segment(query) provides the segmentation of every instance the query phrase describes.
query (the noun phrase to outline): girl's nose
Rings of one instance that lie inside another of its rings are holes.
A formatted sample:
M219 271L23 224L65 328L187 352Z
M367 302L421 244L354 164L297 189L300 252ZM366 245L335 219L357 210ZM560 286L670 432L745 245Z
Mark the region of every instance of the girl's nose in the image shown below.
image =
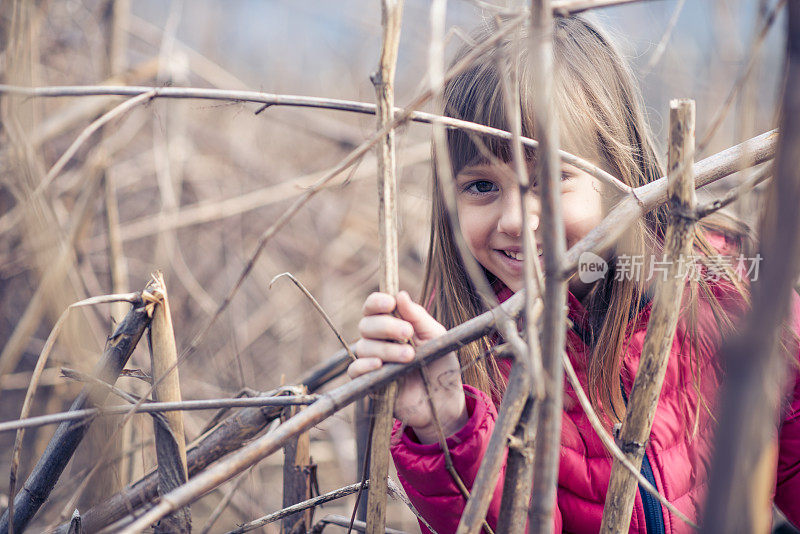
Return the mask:
M498 232L506 234L513 237L519 237L522 233L522 216L519 193L505 195L504 201L502 205L502 211L497 226Z

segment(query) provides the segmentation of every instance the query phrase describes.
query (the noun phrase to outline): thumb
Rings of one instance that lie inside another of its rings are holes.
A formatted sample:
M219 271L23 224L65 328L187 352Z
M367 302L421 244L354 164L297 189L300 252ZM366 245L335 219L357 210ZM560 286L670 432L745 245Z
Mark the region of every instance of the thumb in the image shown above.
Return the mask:
M401 318L409 322L414 329L415 335L421 342L427 341L440 336L447 330L431 316L424 307L414 302L406 291L401 291L396 295L397 311Z

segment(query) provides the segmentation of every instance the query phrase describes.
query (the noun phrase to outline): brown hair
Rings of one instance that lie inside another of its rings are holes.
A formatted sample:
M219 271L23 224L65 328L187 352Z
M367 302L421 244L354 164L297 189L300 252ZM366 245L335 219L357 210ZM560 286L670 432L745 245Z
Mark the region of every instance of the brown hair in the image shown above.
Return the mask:
M554 110L560 126L562 148L597 164L630 186L637 187L662 177L662 170L642 108L640 92L629 67L601 31L581 17L556 18L553 45L554 59ZM595 409L606 416L607 423L622 419L625 409L620 386L620 374L629 325L635 319L647 297L639 283L629 279L616 280L612 273L594 285L584 301L590 316L589 345L592 353L588 366L589 395ZM514 44L518 36L508 38L477 60L475 64L446 84L443 95L446 115L510 131L503 95L502 66L512 58L519 60L519 93L523 136L535 138L531 86L531 71L526 59L527 47ZM422 302L431 302L431 313L449 329L484 311L461 261L447 215L439 177L434 170L432 189L432 228ZM496 158L507 162L511 160L510 142L493 137L481 137L459 130L448 130L448 148L453 175L468 166ZM493 357L479 358L492 342L486 337L459 350L465 382L494 395L505 386ZM663 205L638 221L611 254L641 254L660 250L667 222L667 209ZM687 291L690 352L696 392L700 399L699 374L696 355L698 298L708 299L721 330L730 330L734 326L714 297L706 280L693 281ZM746 227L727 217L717 216L695 226L695 249L700 256L716 256L717 252L703 235L707 231L719 232L743 246L750 241ZM726 275L746 301L746 290L730 268ZM496 28L486 26L473 35L475 42L483 42ZM453 62L460 60L470 50L466 46ZM614 198L605 195L609 209Z

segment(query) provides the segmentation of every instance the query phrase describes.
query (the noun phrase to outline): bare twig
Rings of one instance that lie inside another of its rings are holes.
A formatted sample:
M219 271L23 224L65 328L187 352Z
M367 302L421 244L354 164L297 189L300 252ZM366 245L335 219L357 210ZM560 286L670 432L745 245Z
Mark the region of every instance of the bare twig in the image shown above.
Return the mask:
M396 177L394 132L390 129L377 143L379 208L378 212L380 243L379 255L380 291L395 296L399 291L399 272L397 222L397 181ZM373 426L369 457L369 479L373 482L368 489L366 522L368 534L379 534L385 532L387 489L384 482L388 479L390 441L395 399L398 388L397 383L392 383L373 397L371 406ZM381 20L383 32L382 45L378 70L372 76L372 82L376 91L378 130L382 130L392 122L394 113L394 84L404 0L382 0L381 5Z
M697 144L696 153L700 154L706 149L721 126L737 95L745 83L752 72L758 58L758 53L765 40L770 28L776 19L778 14L785 4L787 0L778 0L773 9L764 17L762 26L756 37L754 42L750 48L750 54L746 64L742 72L732 86L726 98L714 115L702 140Z
M729 191L721 198L710 201L697 207L695 211L697 219L701 219L719 210L724 208L753 190L757 186L772 176L774 170L772 165L768 165L753 173L748 179Z
M35 97L87 96L107 95L132 96L153 92L151 98L200 99L222 100L240 102L266 103L270 106L290 106L329 109L368 114L376 114L376 105L367 103L336 99L290 95L283 95L251 91L241 91L183 87L109 86L61 86L30 88L0 85L0 93L19 94ZM402 118L402 122L409 121L432 124L438 122L450 128L457 128L482 134L511 140L513 134L503 130L467 121L426 112L414 111L414 105L406 108L394 108L394 114ZM631 188L599 167L579 157L564 151L559 151L564 161L592 175L622 194L630 194ZM532 148L538 147L537 141L526 137L521 137L522 144Z
M522 215L523 277L526 294L525 323L526 361L532 380L528 399L524 404L514 435L518 445L513 447L509 445L501 507L504 512L498 519L497 529L499 533L521 532L525 529L527 510L529 505L532 485L535 434L541 405L545 390L543 367L539 335L534 316L535 307L538 301L533 298L533 294L542 294L544 282L539 263L538 248L531 224L531 218L533 198L526 160L521 141L521 108L519 98L519 47L523 45L519 36L515 39L507 76L502 76L502 83L508 118L513 136L512 143L512 155L520 193L520 208Z
M225 493L222 499L211 513L200 533L201 534L208 534L213 526L227 507L236 492L247 477L247 473L243 473L235 480L231 486Z
M318 395L300 395L298 396L282 396L254 397L226 399L191 400L176 402L147 402L137 407L134 413L150 413L244 407L283 407L293 405L305 405L312 404L319 399ZM0 433L25 428L30 428L59 423L66 421L79 421L93 418L97 416L125 414L131 410L130 406L119 406L76 410L14 420L0 423Z
M369 486L369 480L352 484L326 493L313 498L293 505L260 518L241 525L237 528L226 533L228 534L240 534L251 531L295 513L341 498L351 495L358 492L360 488Z
M308 299L320 314L331 329L353 362L356 359L354 355L338 330L333 324L331 319L316 299L299 280L297 280L295 276L288 272L284 272L275 276L269 283L269 287L271 288L275 281L283 276L289 278Z
M644 69L641 76L644 77L648 75L652 70L662 57L670 38L679 18L686 0L678 0L678 1L663 33L662 37Z
M535 172L541 183L542 226L544 269L545 273L542 356L545 379L541 411L536 431L533 476L537 486L528 512L529 528L534 532L551 532L553 527L553 508L555 501L559 460L563 387L563 367L561 357L565 343L565 329L567 285L562 275L566 250L564 222L561 213L560 157L558 151L559 133L557 120L552 110L553 32L552 8L549 0L531 0L531 34L530 41L534 89L535 129L540 132L540 147Z
M367 532L369 527L364 521L354 521L352 522L347 518L341 515L329 514L316 523L311 530L312 534L321 534L326 525L330 524L353 529L359 532ZM380 532L387 534L408 534L403 531L386 527Z

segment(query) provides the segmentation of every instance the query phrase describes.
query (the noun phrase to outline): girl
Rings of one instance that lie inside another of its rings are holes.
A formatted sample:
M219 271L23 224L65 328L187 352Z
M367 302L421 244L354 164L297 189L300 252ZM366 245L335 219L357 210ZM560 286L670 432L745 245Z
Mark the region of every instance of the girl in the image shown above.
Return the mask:
M702 511L711 448L714 400L722 378L715 354L723 337L729 335L748 302L741 270L737 272L719 258L749 254L750 239L742 226L721 216L701 222L695 232L695 252L702 260L698 275L690 278L641 472L671 503L696 522ZM639 92L626 65L604 34L581 18L559 18L554 28L554 110L559 122L563 149L589 160L635 188L663 175L641 108ZM626 401L634 379L649 318L653 279L641 257L660 257L667 220L666 208L659 208L640 221L606 258L610 267L605 277L591 284L574 277L569 282L567 352L594 407L609 428L624 418ZM385 362L410 362L415 349L405 342L424 343L484 311L457 252L437 175L433 176L432 230L422 298L428 309L413 302L406 291L395 296L373 292L364 303L356 361L348 368L351 378L375 369ZM459 226L469 250L484 270L501 302L523 287L521 203L508 142L454 130L448 131L448 149L456 185ZM433 398L456 470L469 489L490 438L510 363L484 354L496 339L484 338L436 362L428 371L435 386ZM396 402L392 453L401 483L420 512L440 534L456 530L465 502L447 470L421 380L417 374L402 382ZM569 387L565 382L558 492L554 518L556 532L595 532L599 529L612 462ZM534 138L530 73L525 60L526 49L509 42L503 43L445 86L446 115L509 130L503 94L502 66L518 50L523 135ZM595 178L570 165L562 164L562 212L569 248L601 221L616 199ZM793 522L800 524L800 446L800 418L793 415L782 422L775 502ZM692 529L665 510L649 493L638 492L630 525L633 532L686 532ZM496 526L503 483L503 469L486 519ZM539 203L533 200L529 219L533 232L539 230ZM789 414L800 414L800 395L794 395ZM492 31L485 30L474 39L481 43ZM530 173L534 154L528 153Z

